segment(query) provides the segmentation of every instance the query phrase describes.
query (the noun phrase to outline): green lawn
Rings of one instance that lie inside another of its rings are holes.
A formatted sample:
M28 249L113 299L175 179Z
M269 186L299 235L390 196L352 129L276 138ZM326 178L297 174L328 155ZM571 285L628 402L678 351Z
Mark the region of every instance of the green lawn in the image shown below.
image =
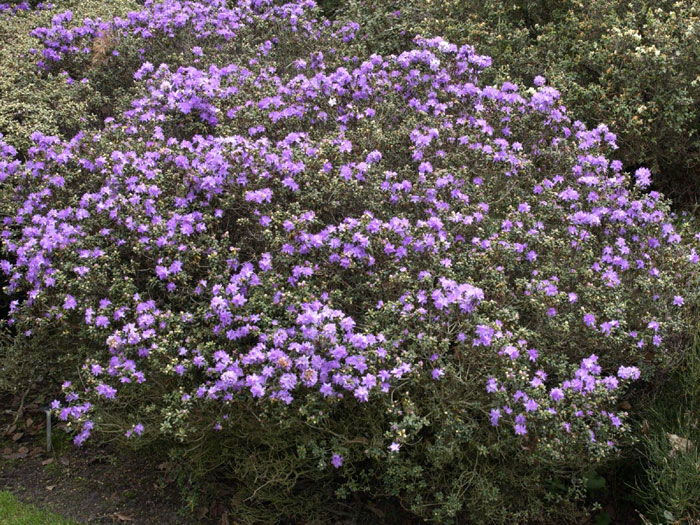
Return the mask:
M40 510L33 506L20 502L16 497L9 493L4 491L0 491L0 525L78 525L77 522L67 520L55 514L46 511Z

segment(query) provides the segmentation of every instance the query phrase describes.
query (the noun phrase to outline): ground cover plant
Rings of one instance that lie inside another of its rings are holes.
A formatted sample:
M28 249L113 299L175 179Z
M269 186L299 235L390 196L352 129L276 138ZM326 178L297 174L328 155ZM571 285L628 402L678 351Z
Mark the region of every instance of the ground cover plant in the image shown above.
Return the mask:
M33 64L44 78L88 87L91 100L109 100L110 117L66 137L35 130L25 148L10 134L0 142L0 208L3 214L1 268L13 298L7 325L16 334L3 349L5 357L61 373L63 395L52 404L55 414L71 426L78 446L95 439L171 453L186 487L225 490L237 517L246 522L273 522L281 518L329 520L348 513L360 499L377 511L397 504L413 516L440 522L581 522L594 509L585 488L591 472L631 441L624 398L630 390L641 396L682 359L697 293L697 241L688 222L679 222L643 167L627 173L615 158L616 136L605 124L589 129L565 109L559 92L538 75L526 85L482 82L493 60L470 45L455 45L439 37L417 39L400 55L360 54L358 23L325 21L313 2L165 0L113 18L77 20L70 11L54 11L48 24L34 29Z

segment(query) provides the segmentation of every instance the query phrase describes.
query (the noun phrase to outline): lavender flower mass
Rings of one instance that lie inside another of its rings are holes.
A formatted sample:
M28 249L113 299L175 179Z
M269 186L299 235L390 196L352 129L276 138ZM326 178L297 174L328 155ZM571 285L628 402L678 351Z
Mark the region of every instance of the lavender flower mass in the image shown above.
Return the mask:
M649 189L653 174L643 167L630 176L614 158L616 135L603 123L591 130L566 112L558 91L539 75L530 86L481 84L480 75L492 62L469 45L459 47L440 38L416 38L414 48L399 55L357 56L360 26L323 21L313 1L146 0L141 10L107 20L75 20L70 11L57 12L48 26L35 29L37 70L65 78L67 85L95 83L91 59L96 43L109 36L114 46L110 61L129 72L130 106L67 139L35 132L26 155L0 139L1 269L12 298L8 323L27 339L71 334L84 354L80 370L67 380L52 409L73 428L76 445L103 431L134 440L166 435L179 442L236 429L238 419L267 411L317 426L329 413L382 407L388 422L371 444L330 440L316 460L337 476L368 457L391 464L410 452L441 416L396 407L414 391L439 392L448 385L465 385L472 417L484 432L525 443L555 461L570 453L598 459L613 453L629 428L618 402L632 383L645 380L673 358L687 303L693 299L698 239L686 236L662 195ZM162 43L181 47L180 61L162 62Z

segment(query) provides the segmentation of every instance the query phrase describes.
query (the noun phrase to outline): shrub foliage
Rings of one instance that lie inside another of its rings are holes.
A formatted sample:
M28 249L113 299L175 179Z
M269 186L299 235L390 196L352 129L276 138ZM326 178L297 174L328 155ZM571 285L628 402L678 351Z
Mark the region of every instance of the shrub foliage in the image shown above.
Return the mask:
M413 0L376 3L363 0L350 0L343 5L345 16L361 24L364 37L357 42L381 52L399 52L407 48L416 34L428 37L439 35L456 44L468 44L493 57L497 65L483 79L489 83L507 80L528 84L535 75L543 75L562 92L563 100L572 113L593 128L603 121L618 133L618 156L629 170L646 164L656 173L655 186L685 207L696 207L700 186L700 152L698 134L700 127L700 79L697 74L697 65L700 61L700 6L693 0L581 2L572 0L517 0L513 1Z
M324 519L342 513L356 495L367 501L395 500L414 515L441 522L469 519L476 522L573 521L587 514L582 473L610 457L630 438L620 400L630 382L650 383L681 356L687 307L695 301L694 269L699 257L643 167L630 176L611 155L617 138L604 124L589 130L562 106L559 92L537 76L531 89L507 81L496 87L482 83L492 59L439 38L419 39L400 55L359 55L358 24L322 21L313 1L165 1L113 18L76 20L70 11L54 13L49 24L34 29L36 67L46 79L64 79L59 93L70 93L76 84L88 86L97 99L116 100L102 126L62 138L36 129L23 156L6 136L1 149L2 268L13 296L8 324L18 333L7 355L21 353L58 366L66 381L53 409L74 428L77 445L91 436L169 450L192 482L225 481L238 517L253 523L284 517Z

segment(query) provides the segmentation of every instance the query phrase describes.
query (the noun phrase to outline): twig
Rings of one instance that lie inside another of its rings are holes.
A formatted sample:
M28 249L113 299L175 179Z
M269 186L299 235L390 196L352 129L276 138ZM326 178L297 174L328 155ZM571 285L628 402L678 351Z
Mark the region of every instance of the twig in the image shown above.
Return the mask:
M20 405L18 409L15 417L12 423L7 427L6 432L7 433L12 426L16 425L23 412L24 406L24 402L31 388L31 386L27 388L27 389L24 393L21 398Z

